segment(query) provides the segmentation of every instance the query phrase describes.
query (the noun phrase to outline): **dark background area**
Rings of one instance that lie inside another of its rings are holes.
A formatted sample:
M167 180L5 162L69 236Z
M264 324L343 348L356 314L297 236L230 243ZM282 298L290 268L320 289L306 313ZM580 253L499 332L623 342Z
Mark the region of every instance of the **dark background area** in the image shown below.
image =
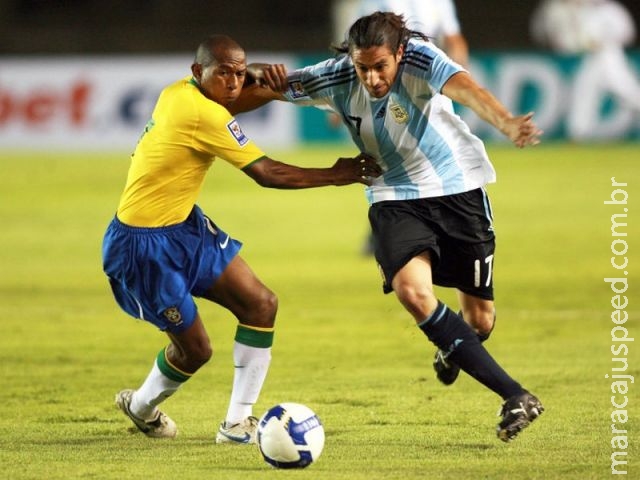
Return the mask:
M0 0L0 55L44 54L145 53L191 52L203 37L211 33L225 33L231 35L248 50L313 52L326 51L332 38L331 1L253 0L217 1L185 0ZM509 50L533 48L529 34L529 19L538 1L490 0L455 0L463 30L473 51L493 49ZM640 2L636 0L623 0L623 4L631 11L637 26L640 16Z

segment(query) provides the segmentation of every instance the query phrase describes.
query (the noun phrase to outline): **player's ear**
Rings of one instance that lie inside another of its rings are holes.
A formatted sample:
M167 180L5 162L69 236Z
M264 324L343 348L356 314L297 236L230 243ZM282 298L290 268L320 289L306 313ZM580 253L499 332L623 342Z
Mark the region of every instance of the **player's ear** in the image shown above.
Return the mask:
M396 61L399 62L402 58L404 51L404 44L401 44L398 49L396 53Z
M191 65L191 71L194 77L199 84L201 79L202 73L202 65L197 63L195 63Z

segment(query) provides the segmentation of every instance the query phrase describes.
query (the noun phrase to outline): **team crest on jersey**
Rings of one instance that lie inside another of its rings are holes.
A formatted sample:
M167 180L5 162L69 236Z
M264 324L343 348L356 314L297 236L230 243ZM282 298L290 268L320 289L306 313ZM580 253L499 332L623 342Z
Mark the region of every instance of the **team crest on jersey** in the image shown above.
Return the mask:
M228 129L232 135L236 140L240 146L244 145L250 140L243 132L240 126L234 118L233 120L228 123L227 126Z
M398 104L392 104L389 106L389 110L392 116L396 123L401 124L406 123L409 118L409 114L405 108Z
M182 318L180 313L177 307L168 307L163 313L165 317L167 320L175 325L178 325L182 323Z

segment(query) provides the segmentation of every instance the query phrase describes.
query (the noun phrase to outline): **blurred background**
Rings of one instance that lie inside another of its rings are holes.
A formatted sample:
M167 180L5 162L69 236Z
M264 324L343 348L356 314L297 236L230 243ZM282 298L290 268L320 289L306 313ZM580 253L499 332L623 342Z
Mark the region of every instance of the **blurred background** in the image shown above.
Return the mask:
M326 50L332 38L332 9L339 3L349 3L349 0L342 1L320 0L305 2L294 2L290 0L250 0L205 2L198 0L110 0L1 0L0 5L0 52L7 54L116 53L159 53L193 51L202 35L214 32L226 33L239 39L248 50L259 50L321 52ZM534 0L515 2L511 0L456 0L457 12L465 35L474 50L499 49L528 49L535 47L529 34L530 18L538 2ZM636 20L640 17L640 3L635 0L621 0Z
M249 61L279 62L293 68L320 61L330 55L329 45L340 39L357 0L293 2L287 0L218 2L155 0L63 0L0 0L0 148L29 149L130 149L150 115L160 89L188 73L194 50L202 38L211 33L227 33L240 42L248 52ZM548 140L595 141L637 141L640 137L640 50L636 31L640 14L640 2L628 0L617 2L626 9L629 20L624 28L612 24L586 27L592 38L559 47L549 37L557 36L562 42L573 19L543 20L536 30L532 20L542 4L596 4L602 0L559 0L516 2L508 0L455 0L461 33L469 46L466 65L474 76L514 112L533 111ZM243 128L260 146L291 148L303 143L347 141L345 132L327 122L325 113L312 108L298 109L272 103L261 110L241 116ZM615 32L626 32L618 37L614 61L623 64L625 83L616 66L608 66L595 54L591 44L610 39ZM499 134L462 108L457 109L475 133L485 140L503 141Z

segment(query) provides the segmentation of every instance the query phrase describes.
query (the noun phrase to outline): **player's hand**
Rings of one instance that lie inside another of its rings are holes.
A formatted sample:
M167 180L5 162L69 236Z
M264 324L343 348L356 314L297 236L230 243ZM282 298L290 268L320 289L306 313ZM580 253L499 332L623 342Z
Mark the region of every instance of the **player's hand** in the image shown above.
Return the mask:
M288 85L286 67L282 64L252 63L247 66L247 73L252 80L264 88L268 88L275 92L282 92L286 91Z
M336 185L347 185L353 183L361 183L367 185L371 185L373 179L382 174L382 169L373 158L366 154L361 154L356 157L350 158L339 158L333 166L335 177L337 181Z
M517 116L505 120L503 127L503 131L518 148L522 148L528 145L536 145L540 143L540 137L543 133L543 131L539 129L533 120L534 112L530 112L525 115Z

